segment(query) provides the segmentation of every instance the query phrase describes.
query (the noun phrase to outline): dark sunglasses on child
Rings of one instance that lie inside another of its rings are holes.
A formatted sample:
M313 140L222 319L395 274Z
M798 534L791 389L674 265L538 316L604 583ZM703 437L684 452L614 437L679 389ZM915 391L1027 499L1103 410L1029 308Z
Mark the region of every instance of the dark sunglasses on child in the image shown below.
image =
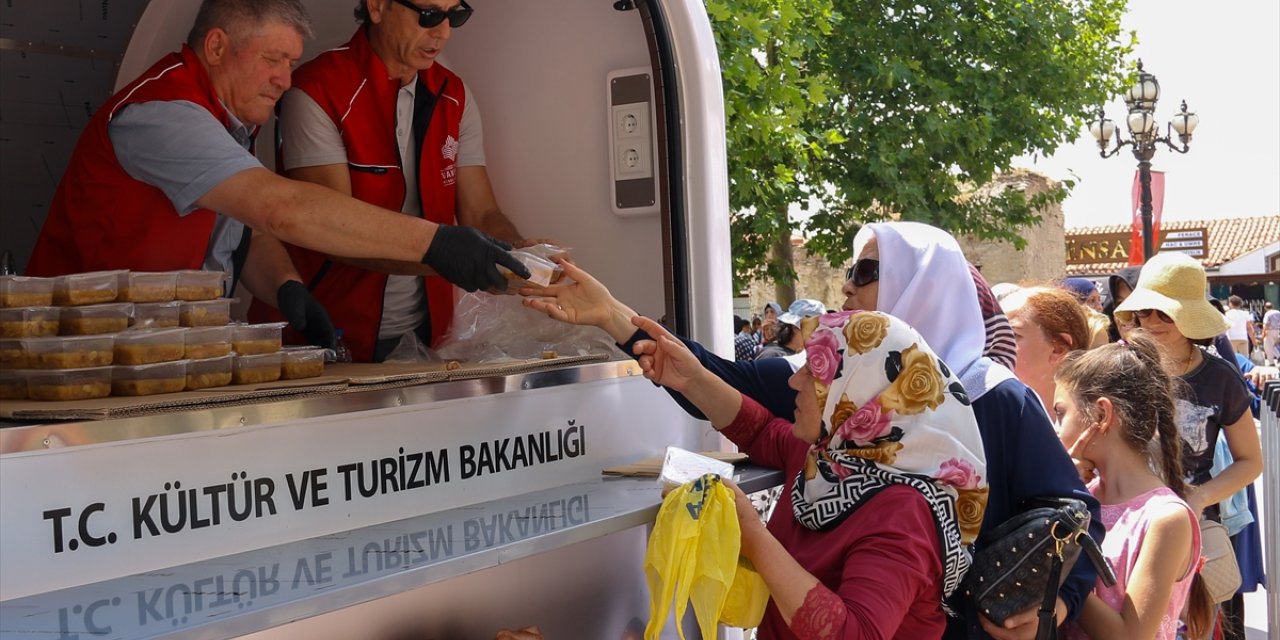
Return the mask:
M852 281L853 285L857 287L863 287L879 280L879 263L877 259L869 258L864 258L859 260L846 271L846 281Z
M1171 317L1162 311L1151 309L1134 310L1135 315L1140 319L1149 319L1153 313L1163 322L1168 323L1173 323L1174 321Z
M463 26L472 15L473 9L463 0L461 4L447 11L434 7L419 7L409 0L393 0L397 3L417 13L419 17L419 25L423 28L431 28L439 25L447 19L451 28L457 28Z

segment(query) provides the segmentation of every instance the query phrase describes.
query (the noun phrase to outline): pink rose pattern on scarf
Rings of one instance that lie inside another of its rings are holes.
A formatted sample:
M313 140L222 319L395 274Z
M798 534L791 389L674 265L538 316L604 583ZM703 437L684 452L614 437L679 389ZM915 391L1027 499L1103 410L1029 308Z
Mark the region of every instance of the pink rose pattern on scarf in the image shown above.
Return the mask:
M821 328L813 332L806 346L806 352L808 365L813 376L824 384L829 385L835 378L841 363L841 357L838 352L839 346L838 338L831 329Z
M953 458L943 462L936 477L939 481L950 484L958 489L977 489L980 485L981 478L969 461Z
M891 425L892 411L883 411L878 397L860 408L838 428L837 435L846 442L852 442L860 447L871 446L877 439L889 434Z

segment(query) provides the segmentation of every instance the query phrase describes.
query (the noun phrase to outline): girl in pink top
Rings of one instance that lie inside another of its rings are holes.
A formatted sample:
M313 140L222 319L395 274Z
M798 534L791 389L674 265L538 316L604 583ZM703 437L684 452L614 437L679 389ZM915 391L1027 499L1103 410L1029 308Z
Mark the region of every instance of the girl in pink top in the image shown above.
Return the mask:
M1062 425L1060 435L1087 480L1094 479L1088 488L1102 502L1102 516L1107 532L1101 549L1115 570L1117 582L1113 588L1098 584L1086 601L1078 621L1066 626L1066 638L1111 638L1175 640L1180 615L1190 598L1187 619L1189 637L1200 638L1208 630L1211 606L1196 572L1200 553L1198 519L1185 500L1188 489L1182 478L1181 443L1174 418L1173 382L1162 367L1156 344L1144 335L1131 334L1127 340L1079 354L1059 369L1053 407Z

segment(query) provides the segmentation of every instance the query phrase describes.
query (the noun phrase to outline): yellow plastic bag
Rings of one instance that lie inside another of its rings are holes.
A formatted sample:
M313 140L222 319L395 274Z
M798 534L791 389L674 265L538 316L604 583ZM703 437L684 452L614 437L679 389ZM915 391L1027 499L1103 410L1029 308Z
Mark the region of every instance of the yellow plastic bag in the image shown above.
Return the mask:
M720 622L726 625L743 628L753 628L759 626L770 597L768 589L763 579L747 558L740 557L735 575L719 618Z
M717 475L707 474L670 492L661 506L646 552L645 571L651 597L649 619L645 632L645 640L654 640L661 633L674 598L677 624L683 619L687 607L691 602L703 639L715 638L717 620L736 626L753 627L758 625L768 599L767 589L759 575L752 569L739 564L741 537L733 491L722 483ZM683 629L678 627L679 636L683 640ZM725 618L727 605L731 620Z

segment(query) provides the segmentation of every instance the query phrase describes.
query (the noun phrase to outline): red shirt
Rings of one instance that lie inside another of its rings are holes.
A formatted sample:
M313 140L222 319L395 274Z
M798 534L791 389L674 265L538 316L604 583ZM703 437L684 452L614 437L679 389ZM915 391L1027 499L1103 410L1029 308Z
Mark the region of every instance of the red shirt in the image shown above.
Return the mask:
M852 515L830 531L812 531L796 521L792 509L791 492L796 475L802 467L810 445L793 436L792 424L774 416L752 399L744 395L742 408L732 424L720 431L759 465L783 469L788 480L767 527L798 563L818 579L822 587L829 590L844 603L844 611L832 611L826 633L797 626L788 627L771 599L759 629L761 639L802 638L806 640L882 638L921 640L941 637L946 627L942 603L942 575L941 546L933 516L925 498L909 486L897 485L886 488L862 504ZM799 615L792 623L801 623Z

